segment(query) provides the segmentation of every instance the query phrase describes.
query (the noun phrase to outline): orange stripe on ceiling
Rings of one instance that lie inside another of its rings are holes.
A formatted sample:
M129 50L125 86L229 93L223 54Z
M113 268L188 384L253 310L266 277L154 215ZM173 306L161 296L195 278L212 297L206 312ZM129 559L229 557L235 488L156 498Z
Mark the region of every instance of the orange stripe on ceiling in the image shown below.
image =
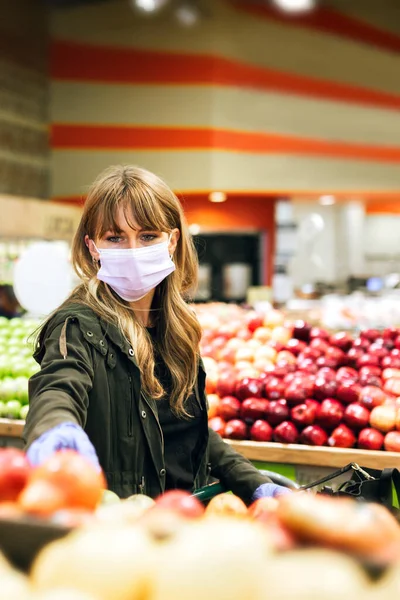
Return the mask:
M261 133L216 129L153 127L131 127L54 124L52 127L51 144L54 149L93 150L149 149L154 150L213 150L273 154L291 154L346 158L370 161L394 163L400 163L400 147L366 145L280 135L268 133Z
M259 17L280 22L288 26L307 28L342 37L391 52L400 53L400 36L386 30L383 30L365 22L327 7L320 7L310 13L294 16L289 16L266 4L253 4L247 0L231 0L231 4L236 8Z
M270 69L258 67L221 57L202 55L190 55L142 50L138 49L88 45L64 41L53 41L51 52L51 75L53 79L111 84L206 85L233 86L263 90L372 106L400 110L400 96L367 88Z
M367 212L375 213L382 212L382 206L385 212L400 212L400 189L396 191L337 190L331 189L315 190L281 190L267 190L257 191L251 190L247 191L223 190L227 195L227 201L234 198L244 202L249 198L254 198L266 201L270 201L279 198L289 198L304 199L317 202L322 194L333 194L337 201L344 202L355 199L367 201L366 208ZM184 204L187 201L202 199L208 199L209 194L214 190L210 190L184 191L180 190L175 192ZM61 196L53 197L52 201L61 203L78 204L84 205L85 195L73 195L71 196Z
M382 199L381 200L369 203L366 206L366 214L400 214L400 193L397 201L386 201Z

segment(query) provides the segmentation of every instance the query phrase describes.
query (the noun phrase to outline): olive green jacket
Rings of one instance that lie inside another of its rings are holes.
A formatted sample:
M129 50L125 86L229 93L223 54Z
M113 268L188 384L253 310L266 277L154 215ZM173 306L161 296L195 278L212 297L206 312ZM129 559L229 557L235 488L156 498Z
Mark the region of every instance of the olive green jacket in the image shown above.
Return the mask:
M49 429L63 422L74 422L85 430L94 446L110 488L122 498L140 492L155 497L164 491L166 474L163 452L163 436L159 421L156 401L146 397L141 389L141 379L134 350L115 326L102 320L87 306L72 304L56 312L42 331L34 356L42 369L29 380L30 407L24 432L24 439L27 446ZM200 364L196 389L196 396L202 410L203 445L200 452L201 462L194 483L194 489L207 485L211 477L217 479L248 503L257 486L268 481L252 464L236 452L208 427L204 369Z

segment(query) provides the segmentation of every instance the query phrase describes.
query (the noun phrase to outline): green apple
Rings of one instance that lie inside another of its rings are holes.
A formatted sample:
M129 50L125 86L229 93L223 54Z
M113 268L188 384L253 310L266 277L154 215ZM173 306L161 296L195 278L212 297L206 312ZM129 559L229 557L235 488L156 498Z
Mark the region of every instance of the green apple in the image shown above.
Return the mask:
M29 411L29 406L30 405L26 404L25 405L21 407L19 417L22 420L26 420L27 415Z
M20 412L22 407L21 403L17 400L10 400L6 403L5 416L6 418L13 419L19 419Z

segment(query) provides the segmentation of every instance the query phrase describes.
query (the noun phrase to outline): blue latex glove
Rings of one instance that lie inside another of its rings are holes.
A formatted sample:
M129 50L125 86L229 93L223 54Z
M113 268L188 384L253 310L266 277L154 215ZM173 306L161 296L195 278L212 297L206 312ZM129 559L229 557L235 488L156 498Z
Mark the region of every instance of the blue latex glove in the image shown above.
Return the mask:
M73 423L62 423L45 432L31 444L27 451L27 456L32 466L37 466L50 457L54 452L65 449L69 449L74 450L86 458L100 471L100 464L94 448L87 435L82 428Z
M252 497L252 501L265 497L270 497L275 498L293 492L289 488L272 483L264 483L259 486L254 492Z

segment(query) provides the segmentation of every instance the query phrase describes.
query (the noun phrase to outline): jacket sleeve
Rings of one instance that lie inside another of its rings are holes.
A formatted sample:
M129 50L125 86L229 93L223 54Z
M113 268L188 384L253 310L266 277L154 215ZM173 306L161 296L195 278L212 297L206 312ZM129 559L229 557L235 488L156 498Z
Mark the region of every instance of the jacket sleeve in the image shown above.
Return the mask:
M246 504L250 503L252 495L259 485L272 481L261 474L259 470L248 460L229 446L216 432L209 428L209 440L208 444L209 456L211 464L211 472L212 476L220 480L226 489L231 491L242 499Z
M93 385L93 360L90 346L83 336L77 321L70 321L55 326L49 333L45 332L41 340L40 349L36 354L40 354L41 370L30 378L29 385L29 410L23 435L24 440L27 446L46 431L63 422L73 422L84 428L86 421L88 402L88 395Z

